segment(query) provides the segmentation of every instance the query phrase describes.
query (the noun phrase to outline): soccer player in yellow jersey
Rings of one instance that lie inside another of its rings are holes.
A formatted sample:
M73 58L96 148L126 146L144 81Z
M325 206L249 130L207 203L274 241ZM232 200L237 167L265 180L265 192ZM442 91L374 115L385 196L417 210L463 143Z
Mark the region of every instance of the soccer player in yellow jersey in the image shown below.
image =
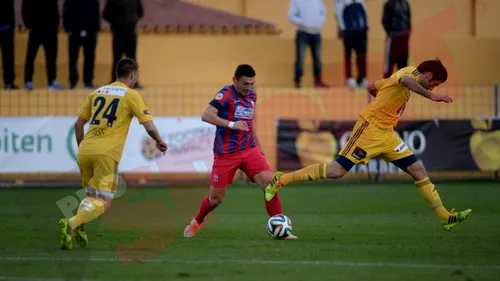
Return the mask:
M277 171L273 176L273 180L266 188L266 200L271 200L279 189L291 183L329 178L336 179L343 177L355 164L366 164L373 157L380 156L386 161L392 163L413 177L416 188L428 203L439 218L444 229L449 230L465 220L472 213L470 209L455 213L453 209L449 211L444 207L437 190L429 178L423 164L417 160L410 148L404 143L394 130L397 124L399 116L403 113L412 91L432 101L449 103L453 101L451 97L432 93L433 88L447 81L447 70L440 61L436 59L422 62L417 68L410 66L399 70L389 78L370 83L368 90L375 99L362 111L349 139L338 155L335 162L328 164L315 164L294 172L284 174Z
M156 142L157 148L164 153L167 149L167 145L161 138L155 125L152 116L148 107L138 92L132 89L137 82L139 73L138 66L134 60L125 58L118 62L116 67L117 81L109 85L101 87L89 94L78 112L78 118L75 124L75 134L78 145L78 162L83 186L86 190L87 197L80 202L76 215L69 219L64 218L59 221L59 225L62 236L61 245L62 249L72 249L72 234L80 247L86 247L88 243L87 235L83 230L83 224L92 221L101 215L108 209L115 194L118 182L118 166L121 159L124 147L131 122L134 115L144 127L146 131ZM90 120L90 127L84 136L84 125Z

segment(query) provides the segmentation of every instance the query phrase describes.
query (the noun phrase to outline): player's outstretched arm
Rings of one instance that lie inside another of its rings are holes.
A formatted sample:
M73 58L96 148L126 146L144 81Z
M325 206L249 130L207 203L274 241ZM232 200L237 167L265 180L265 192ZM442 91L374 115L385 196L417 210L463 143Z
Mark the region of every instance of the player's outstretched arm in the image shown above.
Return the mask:
M77 145L79 146L82 141L84 137L84 126L87 122L87 120L86 120L80 116L79 116L76 121L74 125L76 141L77 141Z
M218 109L213 106L210 103L206 108L201 117L202 121L220 127L225 127L233 129L240 130L248 131L248 125L244 122L239 121L237 122L232 122L225 119L221 118L217 115L218 113Z
M426 89L422 86L416 81L412 78L407 76L403 76L400 81L401 83L412 91L416 93L433 101L440 102L447 102L445 103L453 102L453 99L447 95L441 95L435 94L430 91Z
M412 91L420 95L429 99L431 99L433 93L422 86L414 79L408 76L403 76L400 81L401 83L402 84Z
M153 121L146 121L148 122L144 122L143 125L148 135L156 141L156 145L158 149L162 152L168 151L167 150L167 144L162 140L160 135L158 131L156 126Z

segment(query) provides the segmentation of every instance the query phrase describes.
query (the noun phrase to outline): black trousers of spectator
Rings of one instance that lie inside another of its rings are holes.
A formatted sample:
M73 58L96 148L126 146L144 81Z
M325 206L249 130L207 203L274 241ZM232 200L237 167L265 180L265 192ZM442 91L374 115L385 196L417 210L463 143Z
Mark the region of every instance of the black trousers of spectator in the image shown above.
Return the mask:
M358 76L357 81L359 84L365 77L366 79L367 69L367 31L345 31L343 39L344 47L345 69L345 73L346 79L353 77L352 74L351 60L351 56L353 49L356 53L356 63L358 72Z
M33 82L34 65L35 59L40 45L44 45L43 46L45 52L46 60L47 79L49 86L56 78L56 62L58 49L58 45L57 29L51 30L31 30L29 34L26 59L25 64L25 82Z
M69 79L71 86L75 86L78 82L79 78L77 66L80 48L83 47L84 55L84 67L83 71L84 73L83 77L84 85L87 86L91 86L94 78L95 56L97 41L97 32L87 32L83 34L77 30L69 35Z
M409 43L410 33L400 34L387 37L386 42L385 50L384 73L384 78L387 78L391 76L393 72L394 65L397 65L398 70L407 66L408 66L409 48Z
M113 29L113 58L112 77L112 81L116 81L116 66L119 61L122 57L124 53L127 58L130 58L136 60L137 38L137 34L135 28L131 29Z
M3 74L3 78L5 85L12 85L15 79L14 64L14 30L4 30L0 32L0 44L2 56Z

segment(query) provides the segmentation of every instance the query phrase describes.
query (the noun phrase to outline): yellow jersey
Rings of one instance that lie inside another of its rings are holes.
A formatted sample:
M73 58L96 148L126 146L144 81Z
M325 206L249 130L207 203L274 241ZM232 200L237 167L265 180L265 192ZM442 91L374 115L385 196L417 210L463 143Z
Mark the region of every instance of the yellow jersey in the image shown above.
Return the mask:
M141 124L152 120L152 116L148 107L137 91L129 88L124 84L120 82L115 82L109 85L104 86L94 91L88 95L84 103L78 111L78 115L84 119L89 120L90 125L78 150L78 155L108 155L119 163L121 159L131 121L135 115Z
M399 116L401 116L411 95L410 90L399 82L403 76L408 76L418 81L419 77L419 73L418 69L412 66L408 66L397 71L389 78L376 81L375 84L378 92L374 100L367 106L363 110L360 115L369 122L383 129L394 129L398 122Z

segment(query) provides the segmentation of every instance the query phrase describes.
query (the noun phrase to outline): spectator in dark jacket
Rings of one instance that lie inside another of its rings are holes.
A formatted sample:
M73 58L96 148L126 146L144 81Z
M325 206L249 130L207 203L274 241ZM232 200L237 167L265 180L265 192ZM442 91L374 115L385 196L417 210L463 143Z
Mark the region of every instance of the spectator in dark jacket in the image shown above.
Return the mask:
M118 62L122 57L124 53L126 57L136 60L137 38L136 28L138 21L142 18L144 14L142 2L141 0L107 0L103 13L103 18L110 23L113 34L113 56L112 77L112 81L116 81L116 76L115 69ZM140 84L137 82L135 88L141 88Z
M366 78L367 70L367 33L369 28L365 0L334 0L335 8L335 13L338 25L339 37L343 39L345 54L344 52L345 64L345 73L347 84L350 88L355 88L359 86L364 88L367 87L367 82ZM356 53L356 62L358 73L357 79L354 79L352 75L351 60L351 53L353 49Z
M14 83L15 78L14 65L14 39L15 21L14 0L0 0L0 46L2 54L3 73L4 85L4 89L19 89Z
M56 80L56 66L58 42L59 15L58 0L23 0L22 5L22 16L26 28L30 30L29 35L25 65L25 87L29 90L33 90L33 85L32 81L34 70L34 62L40 45L43 45L45 52L48 84L50 89L60 90L64 88Z
M384 71L384 78L389 78L392 74L395 63L399 69L406 67L408 65L409 47L409 41L411 30L411 11L410 6L407 0L389 0L385 2L382 20L382 23L387 35L385 52Z
M95 55L98 31L100 30L100 11L99 0L65 0L63 8L63 25L69 37L69 81L72 89L76 88L79 78L77 64L80 49L83 45L84 55L84 74L83 79L85 88L90 89L95 88L93 84L95 61Z

